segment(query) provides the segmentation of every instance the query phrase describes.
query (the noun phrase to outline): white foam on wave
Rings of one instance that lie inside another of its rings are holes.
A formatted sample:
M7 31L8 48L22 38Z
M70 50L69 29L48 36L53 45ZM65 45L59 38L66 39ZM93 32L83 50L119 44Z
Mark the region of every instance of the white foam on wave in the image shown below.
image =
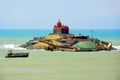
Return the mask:
M118 50L120 50L120 46L111 46L114 48Z
M19 47L19 45L11 44L3 44L5 45L1 45L0 48L3 49L8 49L21 50L26 50L26 48Z
M4 48L8 49L12 49L16 47L16 45L12 44L7 44L3 45L4 47Z

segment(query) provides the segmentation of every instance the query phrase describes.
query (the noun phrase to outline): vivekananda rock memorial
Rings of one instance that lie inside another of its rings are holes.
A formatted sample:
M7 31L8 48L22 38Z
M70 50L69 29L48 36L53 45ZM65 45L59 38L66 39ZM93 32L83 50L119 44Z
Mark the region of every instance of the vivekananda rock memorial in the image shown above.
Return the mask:
M53 26L53 33L49 33L47 36L41 37L35 37L31 40L30 40L24 44L21 45L21 47L23 47L27 49L43 49L53 51L77 51L75 52L84 51L92 51L107 50L111 50L112 48L112 43L110 42L102 41L96 38L91 38L88 36L87 36L80 34L73 34L69 33L69 27L65 25L63 25L59 19L58 19L57 23Z

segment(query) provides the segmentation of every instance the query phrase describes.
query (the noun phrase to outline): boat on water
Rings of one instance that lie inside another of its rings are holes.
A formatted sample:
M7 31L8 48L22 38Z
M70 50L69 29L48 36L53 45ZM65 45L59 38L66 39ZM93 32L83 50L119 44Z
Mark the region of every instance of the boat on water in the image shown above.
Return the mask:
M21 52L17 53L13 53L12 50L9 50L7 54L6 53L5 58L11 58L24 57L28 57L29 55L29 53Z
M90 38L91 37L87 36L81 34L77 34L79 35L69 33L69 27L65 25L62 24L60 20L58 20L58 22L54 25L53 32L54 33L50 33L46 36L42 37L35 37L31 40L30 40L27 42L25 42L27 43L20 46L28 49L42 49L54 51L79 51L77 52L82 51L93 51L106 50L110 51L112 48L112 43L110 42L102 41L96 38L92 38L94 37Z

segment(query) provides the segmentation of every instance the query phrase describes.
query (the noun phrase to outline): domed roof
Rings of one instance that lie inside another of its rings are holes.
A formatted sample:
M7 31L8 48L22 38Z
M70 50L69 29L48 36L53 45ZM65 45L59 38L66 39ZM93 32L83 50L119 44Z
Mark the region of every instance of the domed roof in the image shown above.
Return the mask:
M63 24L62 29L69 29L69 27L64 25Z

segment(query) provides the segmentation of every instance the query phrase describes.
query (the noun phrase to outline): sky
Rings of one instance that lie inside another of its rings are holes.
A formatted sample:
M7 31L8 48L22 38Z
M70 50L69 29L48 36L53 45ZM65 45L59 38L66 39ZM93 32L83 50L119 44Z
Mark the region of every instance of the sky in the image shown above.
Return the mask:
M60 19L62 23L68 26L72 29L120 29L120 0L0 0L0 29L52 29L55 24L56 24L58 19Z

